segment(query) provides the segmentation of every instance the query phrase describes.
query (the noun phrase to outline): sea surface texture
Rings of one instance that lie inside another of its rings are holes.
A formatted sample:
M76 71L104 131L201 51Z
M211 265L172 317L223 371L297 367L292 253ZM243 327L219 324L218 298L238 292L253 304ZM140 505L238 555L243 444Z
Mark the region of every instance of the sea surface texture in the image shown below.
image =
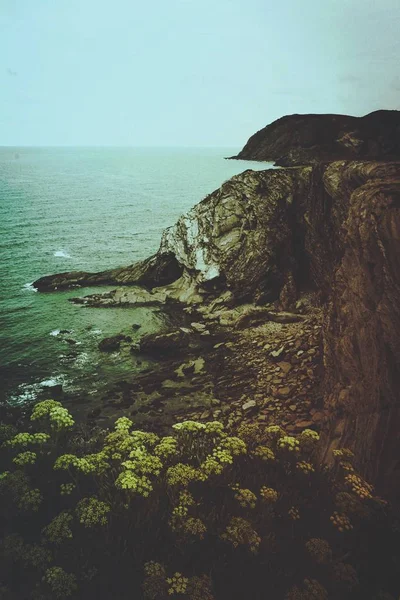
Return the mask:
M238 150L233 148L182 149L166 148L3 148L0 152L0 400L18 404L42 397L48 386L61 383L66 394L73 397L101 394L107 386L145 367L146 363L131 355L99 353L98 342L105 337L124 331L137 338L143 333L156 330L161 324L161 315L155 308L110 309L85 308L68 302L68 298L94 292L100 288L41 294L34 291L31 282L43 275L65 271L80 270L95 271L129 264L147 257L158 249L162 230L176 221L178 217L232 176L248 168L260 170L272 166L266 163L223 160ZM138 333L131 330L134 323L142 325Z

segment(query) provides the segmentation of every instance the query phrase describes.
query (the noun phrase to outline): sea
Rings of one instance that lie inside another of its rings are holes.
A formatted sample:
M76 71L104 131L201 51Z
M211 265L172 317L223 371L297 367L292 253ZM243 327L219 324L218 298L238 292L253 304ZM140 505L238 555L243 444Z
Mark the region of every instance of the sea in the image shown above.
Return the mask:
M135 342L143 333L157 331L163 324L163 315L153 306L124 309L83 307L67 301L71 297L93 293L113 288L85 288L71 291L38 293L31 283L43 275L74 270L97 271L131 264L152 255L158 249L163 228L174 224L180 216L231 177L247 169L261 170L273 166L267 163L227 160L223 158L236 154L239 148L125 148L103 147L0 147L0 403L19 405L32 402L50 394L52 386L60 384L68 398L84 398L100 396L117 381L133 377L150 364L145 359L132 354L99 352L98 344L101 339L122 332L129 333ZM141 325L135 332L131 325Z

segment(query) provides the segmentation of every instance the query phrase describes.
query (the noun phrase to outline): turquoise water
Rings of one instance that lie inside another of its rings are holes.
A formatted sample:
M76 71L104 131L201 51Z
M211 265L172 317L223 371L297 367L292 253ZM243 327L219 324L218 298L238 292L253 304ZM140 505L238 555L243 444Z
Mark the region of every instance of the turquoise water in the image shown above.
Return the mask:
M67 301L77 291L42 294L35 292L29 284L44 274L75 270L93 271L130 264L154 253L158 247L162 230L176 221L178 217L232 176L248 168L258 169L267 168L266 164L226 160L222 157L236 153L238 149L226 148L199 149L71 148L3 148L0 152L0 364L1 387L0 399L16 403L35 399L49 384L62 383L67 395L96 394L120 378L130 376L143 367L134 356L119 354L104 355L97 350L97 344L103 337L129 330L134 338L139 335L132 332L132 323L142 323L140 334L158 329L163 320L155 309L93 309L77 306ZM100 290L87 288L79 291L79 295Z

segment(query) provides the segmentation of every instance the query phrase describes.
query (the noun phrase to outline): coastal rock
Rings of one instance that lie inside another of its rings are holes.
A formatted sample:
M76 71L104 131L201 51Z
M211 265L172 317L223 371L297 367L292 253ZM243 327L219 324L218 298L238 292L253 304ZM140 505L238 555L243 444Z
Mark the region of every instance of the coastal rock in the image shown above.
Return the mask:
M143 353L159 357L170 357L178 355L188 347L191 341L191 335L179 329L178 330L163 334L148 334L143 336L140 340L140 351Z
M167 254L163 256L153 256L145 260L126 267L122 267L97 273L91 273L82 271L76 272L66 272L42 277L33 284L39 291L47 291L95 285L132 285L137 284L152 287L166 285L174 281L180 277L182 273L182 267L177 261L175 257Z
M121 342L125 341L127 342L131 342L132 338L123 334L118 334L118 335L106 338L99 342L98 347L100 351L105 352L112 352L117 350L120 348Z

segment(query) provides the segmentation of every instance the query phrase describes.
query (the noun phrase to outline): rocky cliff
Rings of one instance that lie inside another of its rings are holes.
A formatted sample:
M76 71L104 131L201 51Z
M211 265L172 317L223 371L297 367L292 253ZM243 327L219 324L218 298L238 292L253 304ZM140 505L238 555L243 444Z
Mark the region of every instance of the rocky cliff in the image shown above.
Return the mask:
M249 301L257 305L274 304L275 309L296 310L296 301L310 290L324 313L321 341L323 352L323 371L320 378L326 416L321 446L321 457L330 463L333 448L344 445L354 450L361 472L385 491L400 489L400 340L400 162L337 161L298 168L254 172L247 171L233 178L201 202L164 233L158 253L146 261L126 268L99 274L64 274L44 278L34 283L38 288L47 290L61 287L108 282L145 285L149 300L165 301L169 298L208 307L211 312L220 306L233 307ZM103 303L130 304L138 301L138 288L125 288L107 296ZM101 304L101 296L95 300Z
M232 158L248 160L273 161L282 166L301 165L323 161L346 160L369 160L400 159L400 111L390 110L380 110L362 117L324 114L300 115L295 114L283 117L266 126L251 137L238 155Z

